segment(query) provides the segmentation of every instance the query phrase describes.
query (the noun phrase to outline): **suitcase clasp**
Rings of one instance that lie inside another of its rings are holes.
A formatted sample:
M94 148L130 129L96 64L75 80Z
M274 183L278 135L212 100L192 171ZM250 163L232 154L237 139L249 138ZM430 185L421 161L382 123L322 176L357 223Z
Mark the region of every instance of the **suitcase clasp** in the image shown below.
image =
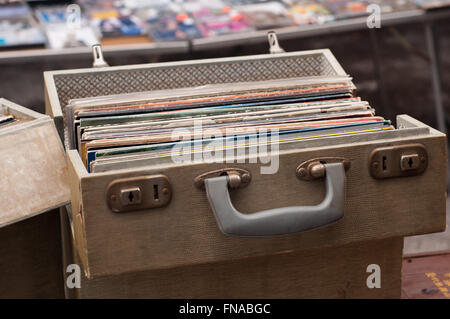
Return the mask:
M249 184L251 180L251 176L250 172L244 169L238 168L224 168L205 173L198 176L194 179L194 184L197 188L201 189L205 189L205 180L209 178L224 176L228 176L228 186L232 189L241 188L245 187Z
M325 177L325 168L324 164L337 163L342 163L346 172L349 169L351 165L349 160L344 158L338 157L322 157L320 158L316 158L308 160L302 163L298 166L296 170L296 174L298 178L307 181L308 181Z

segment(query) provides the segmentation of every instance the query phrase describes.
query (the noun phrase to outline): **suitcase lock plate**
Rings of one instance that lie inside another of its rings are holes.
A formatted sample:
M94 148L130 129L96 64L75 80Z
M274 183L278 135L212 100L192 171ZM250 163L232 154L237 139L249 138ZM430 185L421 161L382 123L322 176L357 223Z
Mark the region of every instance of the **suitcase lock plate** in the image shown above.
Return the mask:
M413 176L421 174L425 171L428 165L428 156L425 147L421 144L408 144L406 145L399 145L377 148L372 151L369 157L369 170L372 177L376 179L381 179L398 177Z
M115 180L108 185L107 190L107 197L106 197L109 208L116 213L122 212L142 210L162 207L168 205L172 196L172 190L168 179L165 175L160 174L154 175L134 177Z

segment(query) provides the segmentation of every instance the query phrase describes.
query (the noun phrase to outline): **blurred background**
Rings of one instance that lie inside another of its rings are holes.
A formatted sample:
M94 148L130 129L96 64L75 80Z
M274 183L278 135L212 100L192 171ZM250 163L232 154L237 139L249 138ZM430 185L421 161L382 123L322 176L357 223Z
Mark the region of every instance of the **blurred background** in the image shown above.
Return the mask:
M360 96L371 103L381 115L395 120L395 115L405 113L442 130L449 112L450 62L450 36L450 8L450 0L289 0L118 0L38 1L0 0L0 96L44 113L44 95L42 71L92 67L91 44L102 43L106 61L111 65L117 65L268 53L267 30L276 30L282 48L288 51L330 48L345 70L353 76ZM366 8L371 4L377 4L381 14L381 28L371 29L367 28L367 16L372 12Z

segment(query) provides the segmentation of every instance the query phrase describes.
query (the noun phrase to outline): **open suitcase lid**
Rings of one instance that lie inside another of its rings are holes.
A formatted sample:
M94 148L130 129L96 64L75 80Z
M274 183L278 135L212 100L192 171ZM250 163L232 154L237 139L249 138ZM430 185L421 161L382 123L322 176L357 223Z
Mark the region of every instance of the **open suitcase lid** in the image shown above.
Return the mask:
M268 36L270 48L270 54L265 54L224 58L155 63L121 66L109 66L104 60L100 45L92 47L94 59L93 68L52 71L44 71L44 79L46 99L46 111L54 120L57 129L68 150L74 148L68 141L67 130L65 120L65 106L73 99L160 90L168 90L182 88L197 87L212 84L246 82L285 79L303 76L343 76L347 75L329 49L290 52L286 52L279 46L278 41L274 32L270 32Z
M4 99L0 99L0 115L14 115L19 121L0 129L0 203L0 228L20 221L61 206L70 202L70 192L67 180L67 168L64 150L58 135L52 119L48 116L27 109Z

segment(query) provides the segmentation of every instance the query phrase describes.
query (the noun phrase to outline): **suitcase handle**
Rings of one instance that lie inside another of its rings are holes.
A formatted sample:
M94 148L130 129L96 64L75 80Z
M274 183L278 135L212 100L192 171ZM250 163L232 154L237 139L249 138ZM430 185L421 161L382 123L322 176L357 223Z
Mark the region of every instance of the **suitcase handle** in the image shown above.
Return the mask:
M305 232L317 228L326 226L339 220L344 216L345 194L345 187L346 177L343 163L324 163L326 180L326 195L323 201L319 204L315 206L295 206L272 209L250 214L243 214L236 210L231 201L228 189L229 176L222 176L205 179L205 186L207 197L214 214L220 230L226 235L247 237L265 237Z

